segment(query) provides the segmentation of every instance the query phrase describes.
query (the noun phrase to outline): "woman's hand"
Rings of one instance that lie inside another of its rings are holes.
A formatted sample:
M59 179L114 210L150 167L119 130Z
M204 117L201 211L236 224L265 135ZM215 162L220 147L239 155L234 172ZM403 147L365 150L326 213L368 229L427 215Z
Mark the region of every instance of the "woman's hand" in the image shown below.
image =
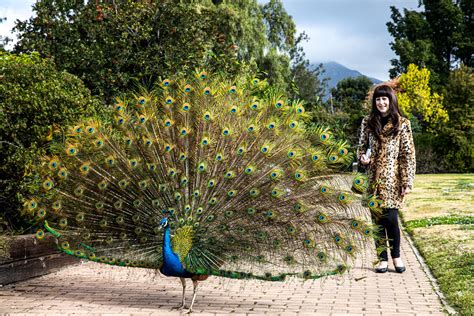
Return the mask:
M363 154L362 156L361 154L360 162L364 165L368 165L370 163L370 159L365 155L367 154Z
M401 196L405 196L406 195L412 191L411 188L405 185L405 186L402 187L401 192Z

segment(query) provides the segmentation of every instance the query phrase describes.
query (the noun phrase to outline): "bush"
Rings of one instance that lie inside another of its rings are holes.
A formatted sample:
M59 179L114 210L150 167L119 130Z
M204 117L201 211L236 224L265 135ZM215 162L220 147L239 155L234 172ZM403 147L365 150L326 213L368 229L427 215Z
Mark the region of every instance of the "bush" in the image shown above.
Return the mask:
M21 206L22 195L25 191L26 185L24 177L29 171L40 155L48 154L46 145L53 136L53 130L61 131L63 127L77 120L82 115L90 114L100 107L98 102L92 98L90 92L78 78L65 72L60 72L55 69L55 65L50 61L40 58L38 54L24 55L16 55L5 52L0 52L0 193L0 230L11 229L21 232L28 228L28 224L19 219L17 211Z

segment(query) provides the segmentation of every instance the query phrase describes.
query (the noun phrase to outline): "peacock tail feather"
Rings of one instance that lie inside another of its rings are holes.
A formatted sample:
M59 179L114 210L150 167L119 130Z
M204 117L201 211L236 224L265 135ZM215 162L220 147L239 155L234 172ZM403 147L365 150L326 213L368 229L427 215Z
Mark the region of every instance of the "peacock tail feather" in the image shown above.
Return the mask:
M354 259L372 247L374 229L369 220L369 208L376 209L379 202L376 198L362 198L368 183L362 175L356 175L353 183L340 169L353 161L347 144L336 140L328 129L316 128L306 132L305 121L308 116L301 101L292 101L268 88L267 82L242 76L231 82L221 75L197 72L193 78L166 78L151 91L141 90L137 94L123 96L113 105L114 119L112 125L93 118L82 121L68 129L65 138L51 146L51 155L44 158L35 171L34 194L25 204L25 212L44 226L36 233L39 240L48 232L57 237L62 251L73 256L114 265L159 268L162 263L163 234L158 224L164 216L168 217L172 236L172 247L187 271L197 274L207 274L233 278L251 278L278 281L288 276L297 276L308 279L344 272ZM308 140L309 132L314 145Z

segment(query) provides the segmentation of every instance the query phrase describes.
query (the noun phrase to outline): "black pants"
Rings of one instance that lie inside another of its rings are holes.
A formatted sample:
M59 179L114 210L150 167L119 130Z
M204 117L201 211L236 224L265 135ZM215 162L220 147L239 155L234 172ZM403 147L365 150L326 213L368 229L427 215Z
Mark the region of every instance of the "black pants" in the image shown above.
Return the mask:
M385 235L387 235L390 248L391 254L392 259L400 257L400 231L398 217L398 209L392 208L383 209L382 215L377 216L375 220L376 224L381 226L380 236L380 240L377 246L386 246L385 241ZM388 261L387 251L383 250L380 254L379 259L382 261Z

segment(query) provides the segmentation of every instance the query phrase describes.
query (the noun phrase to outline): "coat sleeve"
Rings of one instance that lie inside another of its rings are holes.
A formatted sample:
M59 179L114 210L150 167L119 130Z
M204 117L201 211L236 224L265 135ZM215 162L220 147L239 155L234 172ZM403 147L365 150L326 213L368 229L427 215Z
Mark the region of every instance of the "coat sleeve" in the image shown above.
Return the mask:
M369 141L368 138L368 131L367 124L368 118L366 117L362 120L360 132L359 141L357 148L357 161L360 165L360 160L362 155L366 153Z
M399 154L400 162L401 182L403 186L407 186L411 189L413 189L413 184L415 176L416 166L415 149L413 139L410 120L406 120L406 122L401 130L400 139L400 156Z

